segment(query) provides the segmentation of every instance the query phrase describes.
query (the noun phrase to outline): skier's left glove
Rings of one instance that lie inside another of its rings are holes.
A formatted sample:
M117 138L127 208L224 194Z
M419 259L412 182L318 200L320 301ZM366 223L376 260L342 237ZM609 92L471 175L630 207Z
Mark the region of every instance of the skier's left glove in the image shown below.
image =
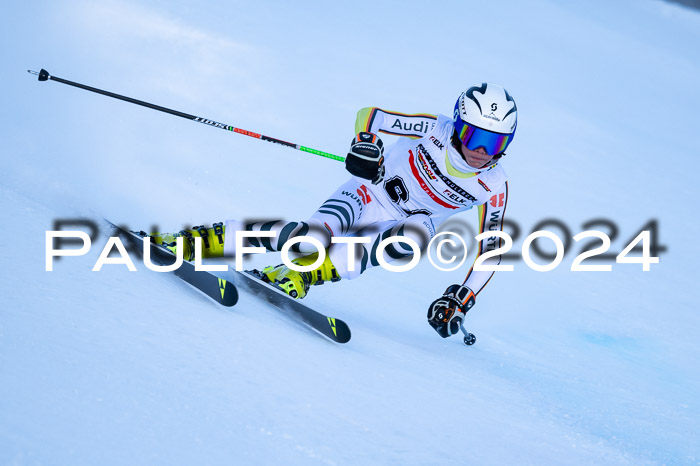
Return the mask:
M385 170L383 153L384 149L382 140L376 134L369 132L361 132L356 135L351 144L351 148L345 160L346 168L350 173L358 177L369 180L375 185L379 183L383 180Z
M458 332L467 312L472 308L475 303L475 295L471 289L465 286L455 284L448 287L442 297L436 300L430 305L427 316L428 322L436 331L441 337L446 338Z

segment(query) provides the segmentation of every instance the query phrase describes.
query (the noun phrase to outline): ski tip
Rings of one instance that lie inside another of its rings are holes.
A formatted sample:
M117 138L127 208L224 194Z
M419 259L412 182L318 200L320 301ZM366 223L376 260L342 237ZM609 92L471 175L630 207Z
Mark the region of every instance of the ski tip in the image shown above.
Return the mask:
M217 277L219 281L219 288L221 293L221 297L220 304L227 307L231 307L237 304L239 298L237 288L230 282Z
M328 317L329 323L331 327L333 334L333 340L339 343L347 343L351 338L351 333L350 329L347 324L343 321L339 319Z

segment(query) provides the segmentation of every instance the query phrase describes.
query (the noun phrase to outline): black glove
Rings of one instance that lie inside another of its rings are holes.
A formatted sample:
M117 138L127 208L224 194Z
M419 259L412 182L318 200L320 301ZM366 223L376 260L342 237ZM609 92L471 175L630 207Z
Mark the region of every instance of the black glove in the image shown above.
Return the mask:
M471 289L465 286L455 285L451 285L447 289L442 297L436 300L430 305L427 316L428 322L436 331L441 337L446 338L458 332L467 312L475 303L475 295Z
M361 132L356 135L351 144L351 148L345 160L346 168L351 174L364 179L371 180L372 184L378 184L383 180L385 167L383 165L384 160L383 153L383 143L379 137L373 133L367 132Z

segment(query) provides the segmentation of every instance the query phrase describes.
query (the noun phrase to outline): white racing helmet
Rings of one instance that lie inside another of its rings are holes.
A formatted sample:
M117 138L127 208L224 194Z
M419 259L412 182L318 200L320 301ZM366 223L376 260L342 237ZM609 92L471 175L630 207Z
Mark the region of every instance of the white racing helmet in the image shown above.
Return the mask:
M482 83L481 86L474 86L463 92L455 104L454 113L455 137L470 150L475 150L481 147L485 149L486 153L493 156L502 155L513 138L517 124L517 108L515 102L508 92L502 86L492 83Z

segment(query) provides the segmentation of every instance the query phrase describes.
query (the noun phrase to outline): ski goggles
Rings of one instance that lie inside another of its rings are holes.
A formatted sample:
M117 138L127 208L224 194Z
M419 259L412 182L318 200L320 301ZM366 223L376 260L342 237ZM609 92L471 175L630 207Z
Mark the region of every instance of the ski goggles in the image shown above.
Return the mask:
M468 124L459 118L457 118L454 125L456 133L460 141L470 150L475 150L481 147L485 150L487 154L493 156L502 154L514 137L514 132L510 134L497 133L473 126Z

